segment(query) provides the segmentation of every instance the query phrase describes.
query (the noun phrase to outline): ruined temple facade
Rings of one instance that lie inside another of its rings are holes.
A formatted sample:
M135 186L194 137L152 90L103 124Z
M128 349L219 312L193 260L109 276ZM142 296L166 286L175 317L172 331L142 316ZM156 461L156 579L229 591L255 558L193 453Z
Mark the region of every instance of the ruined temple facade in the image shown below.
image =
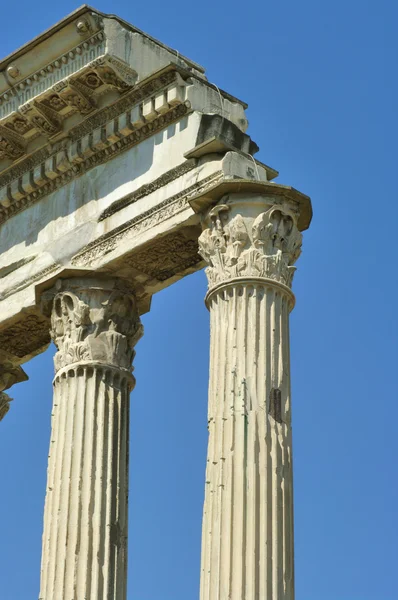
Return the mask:
M0 62L0 420L5 417L11 402L6 390L26 378L22 365L54 342L56 347L53 409L44 522L40 600L126 600L127 573L129 397L134 387L133 362L143 330L139 316L149 311L153 294L205 266L209 284L204 298L210 314L209 440L203 520L200 600L294 600L294 570L289 315L295 303L291 288L304 232L312 216L310 198L290 187L273 182L279 173L253 157L258 149L247 133L246 104L208 81L202 67L120 19L84 6Z

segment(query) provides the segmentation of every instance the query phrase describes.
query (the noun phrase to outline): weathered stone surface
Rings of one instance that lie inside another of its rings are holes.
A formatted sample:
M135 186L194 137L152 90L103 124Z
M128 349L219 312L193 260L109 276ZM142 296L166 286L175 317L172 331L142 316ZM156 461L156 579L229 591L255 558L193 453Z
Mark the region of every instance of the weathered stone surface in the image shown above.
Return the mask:
M290 288L295 262L300 252L301 235L297 227L298 205L269 196L230 194L210 210L204 220L204 230L199 239L200 252L209 265L206 270L209 286L206 301L210 311L211 327L210 371L208 421L209 435L202 541L201 600L215 600L222 597L237 600L281 599L294 600L293 537L293 511L289 335L289 313L295 302Z
M246 104L207 81L203 68L117 17L84 6L0 63L0 421L8 411L10 399L3 391L26 377L20 365L45 349L52 338L56 346L54 396L42 560L40 600L126 600L129 393L134 383L131 368L135 344L142 333L139 316L149 310L152 294L206 265L209 287L206 300L211 316L211 349L209 403L209 444L202 549L201 600L294 600L289 346L288 319L295 300L290 288L305 229L312 217L310 198L292 188L271 182L279 173L252 157L258 147L247 134Z
M130 369L135 352L134 347L142 334L135 298L124 282L107 279L76 279L59 281L43 298L45 312L51 311L51 335L58 350L55 356L54 400L44 523L40 600L48 600L74 598L92 598L98 600L126 600L127 534L129 396L135 382Z
M266 182L277 173L255 161L248 153L255 148L247 134L246 104L208 82L202 67L116 17L105 15L88 7L83 7L0 63L0 133L5 154L0 160L0 348L6 349L16 326L30 331L25 348L18 341L16 351L23 362L43 350L48 342L48 324L38 315L36 297L43 287L51 287L58 276L75 269L116 273L137 283L137 299L140 313L147 311L152 294L202 265L193 242L179 268L176 262L157 277L154 269L139 271L144 250L151 239L167 237L171 240L192 238L192 227L200 234L200 218L188 201L193 197L199 198L216 183L245 177ZM198 158L190 159L185 156L216 129L231 146L202 149ZM11 93L10 81L19 90L17 95Z
M10 359L10 357L0 352L0 422L9 411L12 398L7 394L4 391L13 385L19 382L25 381L28 379L22 368Z

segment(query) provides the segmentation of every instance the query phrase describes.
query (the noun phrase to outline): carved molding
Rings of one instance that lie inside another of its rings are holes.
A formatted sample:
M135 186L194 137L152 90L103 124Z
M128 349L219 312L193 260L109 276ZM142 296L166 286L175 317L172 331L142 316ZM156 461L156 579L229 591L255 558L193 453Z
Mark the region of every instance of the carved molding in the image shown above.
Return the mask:
M98 258L113 251L127 235L137 235L142 232L151 228L184 210L189 206L188 202L191 197L204 191L215 183L222 180L223 176L223 172L219 171L212 175L187 188L120 226L109 233L105 234L89 244L81 251L72 258L72 264L76 266L89 266L95 263Z
M47 89L63 78L68 74L75 72L83 68L93 60L92 56L93 52L98 56L102 54L105 48L105 40L103 32L98 32L37 71L31 74L17 84L18 96L13 96L9 89L0 95L0 118L6 117L10 113L18 109L17 103L19 96L19 101L23 103L41 93L44 81L47 85Z
M61 131L61 122L56 113L44 105L41 105L37 102L34 101L30 103L27 103L20 108L20 114L26 119L29 124L43 135L48 137L56 134ZM14 122L14 129L15 127L15 120Z
M53 263L53 264L45 268L30 276L10 287L4 293L0 294L0 300L3 300L13 294L21 290L26 288L29 284L35 283L51 274L54 275L56 271L61 270L63 266L58 263ZM23 265L19 264L19 265L15 267L15 270ZM30 260L32 260L36 257L34 257ZM29 259L27 262L30 262ZM26 261L24 264L27 264Z
M81 114L86 115L92 112L96 107L95 103L91 97L91 93L87 93L87 88L81 85L78 80L71 79L69 80L60 82L53 87L54 92L56 92L61 100L67 105L71 107ZM54 96L53 98L53 104L54 102Z
M17 96L18 102L10 113L5 115L0 122L3 129L3 134L0 140L0 151L3 156L11 160L15 160L27 152L27 143L39 135L46 137L54 136L62 131L64 119L78 111L83 117L96 110L96 101L94 96L98 96L110 89L115 89L121 93L127 92L136 83L137 73L119 59L106 55L102 55L71 75L42 90L30 100L30 94L23 101ZM10 131L16 133L21 137L23 143L16 144L5 134Z
M54 291L45 294L45 301L52 294L51 325L51 336L58 350L54 359L56 371L71 365L93 362L124 369L131 370L131 364L135 354L134 347L142 335L143 329L138 314L136 301L132 292L118 288L117 282L106 282L102 287L101 282L86 280L82 282L74 280L66 280L59 283L63 289L54 295Z
M231 205L225 204L218 204L209 211L206 220L207 227L199 237L199 252L209 266L206 271L210 289L219 284L240 277L262 277L272 279L290 287L296 268L293 266L301 253L302 235L299 231L296 224L296 216L282 205L274 204L265 208L264 212L257 213L252 217L231 211Z
M9 395L3 392L0 392L0 421L3 419L8 412L10 407L10 403L12 400Z
M164 186L194 169L197 163L197 159L189 159L176 167L164 173L159 177L151 182L142 186L135 191L121 199L114 202L102 212L98 220L101 221L121 210L127 206L136 202L140 199L156 191Z
M24 381L28 379L25 373L21 367L17 365L14 365L10 362L0 357L1 362L0 367L0 422L8 412L10 407L9 404L12 400L10 396L4 392L4 390L19 382Z
M5 126L0 125L0 159L5 158L12 160L19 158L25 153L25 145L23 138L17 132L5 127Z
M138 85L130 92L111 105L99 110L93 115L85 119L85 121L74 127L68 133L68 138L73 142L77 142L87 135L91 133L97 128L104 125L124 113L143 100L154 93L172 84L176 78L176 71L169 71L153 79L149 82ZM18 165L10 167L5 173L0 174L0 188L11 184L14 180L37 167L47 159L56 155L58 151L65 150L68 146L68 141L63 141L53 146L49 145L39 150L22 161Z

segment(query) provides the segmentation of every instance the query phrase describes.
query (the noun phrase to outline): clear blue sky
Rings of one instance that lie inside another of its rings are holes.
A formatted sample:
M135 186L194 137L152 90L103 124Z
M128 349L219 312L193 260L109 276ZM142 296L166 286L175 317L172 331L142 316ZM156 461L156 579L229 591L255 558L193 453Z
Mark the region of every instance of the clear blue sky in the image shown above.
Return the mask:
M280 171L279 181L296 187L313 198L314 220L306 235L294 285L298 302L291 319L294 435L296 566L296 600L396 600L398 482L397 477L398 438L397 343L397 149L398 129L397 36L398 4L392 1L253 0L247 3L221 0L129 2L125 0L99 1L94 6L102 11L115 13L205 66L210 81L249 102L250 133L261 149L257 157ZM137 385L132 397L129 586L128 600L193 600L198 598L201 520L207 435L206 422L209 327L203 300L207 283L201 271L154 297L151 312L144 317L145 335L137 347L135 366ZM28 600L38 598L42 523L52 392L52 349L25 366L31 380L14 388L12 409L0 426L1 487L0 502L0 600ZM0 53L3 57L79 6L75 2L2 1Z

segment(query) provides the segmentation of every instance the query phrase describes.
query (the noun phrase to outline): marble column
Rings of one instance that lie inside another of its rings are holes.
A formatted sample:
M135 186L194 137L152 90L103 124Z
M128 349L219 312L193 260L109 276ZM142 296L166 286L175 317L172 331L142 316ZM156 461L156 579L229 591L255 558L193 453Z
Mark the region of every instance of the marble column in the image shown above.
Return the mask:
M222 199L204 218L205 228L199 240L200 252L209 265L206 271L209 284L206 303L210 311L211 333L208 422L209 436L202 538L201 580L200 600L294 600L292 453L289 340L289 314L295 302L290 288L295 269L293 265L300 253L302 236L297 227L298 204L278 197L233 194Z
M54 398L46 501L45 505L40 600L126 600L128 490L129 408L129 396L134 384L131 365L135 353L134 346L143 333L134 296L124 283L113 279L87 279L59 280L55 288L48 293L45 302L51 311L51 334L58 351L55 356Z

